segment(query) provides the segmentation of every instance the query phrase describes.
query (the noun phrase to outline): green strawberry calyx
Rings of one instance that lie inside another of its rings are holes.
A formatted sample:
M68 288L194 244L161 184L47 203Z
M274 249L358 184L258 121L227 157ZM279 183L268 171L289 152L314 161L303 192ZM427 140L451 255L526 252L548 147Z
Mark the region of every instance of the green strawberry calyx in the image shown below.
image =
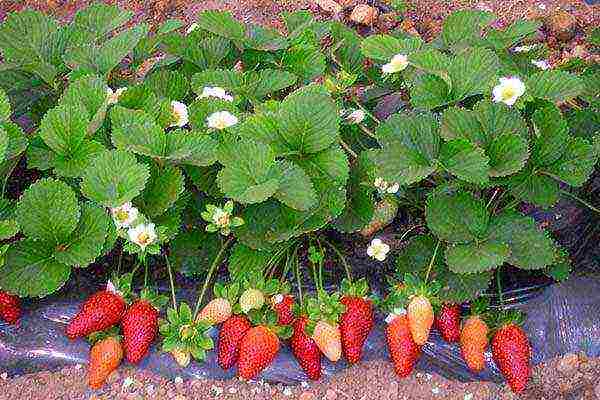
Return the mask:
M356 297L363 298L367 298L369 291L369 286L367 280L364 278L362 278L357 281L353 282L346 278L341 281L341 291L344 296Z
M122 340L122 336L120 335L120 331L117 326L113 326L102 331L94 332L88 335L86 339L92 346L101 341L108 338L113 337L120 341Z
M196 360L201 361L205 359L207 352L215 347L212 339L208 334L211 328L210 324L201 320L194 320L192 311L187 303L183 302L179 305L179 309L169 308L167 311L167 319L160 321L159 332L163 338L162 351L167 353L176 352L180 352L184 354L189 354Z
M257 309L251 310L248 314L248 318L253 326L263 326L269 329L275 333L280 338L285 340L290 338L293 334L293 330L291 326L287 325L279 325L278 320L277 313L269 307L262 307L261 309Z

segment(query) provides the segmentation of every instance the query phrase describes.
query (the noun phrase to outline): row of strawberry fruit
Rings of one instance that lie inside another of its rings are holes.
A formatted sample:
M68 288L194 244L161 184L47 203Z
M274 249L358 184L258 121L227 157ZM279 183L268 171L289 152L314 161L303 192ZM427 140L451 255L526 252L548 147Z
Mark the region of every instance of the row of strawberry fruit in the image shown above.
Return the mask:
M214 347L208 334L212 326L220 325L217 347L218 363L226 371L237 364L238 375L245 379L254 379L273 362L279 351L282 339L288 339L293 353L301 367L310 379L317 380L321 378L321 360L323 355L334 363L344 355L349 364L358 363L362 358L363 347L374 325L374 307L379 305L388 311L386 334L388 349L396 372L401 378L411 374L433 327L437 329L446 342L459 342L462 356L471 371L480 372L485 368L485 354L491 337L492 356L514 392L523 392L530 375L531 346L520 325L522 316L514 311L492 315L482 300L472 304L470 313L462 322L460 305L438 304L436 283L426 283L408 274L404 281L396 285L384 301L367 297L368 287L365 280L353 282L346 278L341 284L342 292L327 293L317 281L317 293L312 297L297 299L289 293L290 285L275 279L256 277L224 286L218 283L214 287L215 298L194 315L186 302L169 309L166 320L159 321L159 312L164 299L144 289L138 298L133 298L128 288L131 277L121 278L119 287L113 284L89 297L67 327L66 334L71 340L87 336L92 343L89 366L89 386L98 389L111 372L119 366L123 357L133 365L143 360L159 332L163 337L163 350L170 352L180 365L187 366L191 359L203 360L207 351ZM18 314L14 297L0 292L0 317L14 323Z

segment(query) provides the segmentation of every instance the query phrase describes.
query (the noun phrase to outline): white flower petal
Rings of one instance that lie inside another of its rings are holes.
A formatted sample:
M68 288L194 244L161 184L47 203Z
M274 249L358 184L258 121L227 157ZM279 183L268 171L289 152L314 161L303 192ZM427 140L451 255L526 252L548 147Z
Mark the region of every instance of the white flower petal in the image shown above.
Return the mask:
M188 35L192 32L198 28L198 24L196 23L192 23L186 30L186 35Z
M408 64L408 57L404 54L396 54L391 58L390 62L382 66L382 72L388 74L399 72L407 68Z
M357 109L353 111L346 117L346 120L350 123L359 124L365 119L366 115L364 111L360 109Z
M524 94L525 90L525 86L523 82L517 77L499 78L500 83L494 87L492 91L493 101L496 102L502 102L510 106L514 105L518 98Z
M172 101L171 104L174 121L170 126L172 127L174 126L181 127L185 126L189 122L189 118L187 106L183 103L176 101Z
M227 111L219 111L210 115L207 119L207 123L208 127L220 130L236 125L238 122L238 118L229 112Z
M155 228L155 224L151 223L146 224L140 224L135 227L128 230L128 236L131 241L139 246L144 249L149 245L153 243L157 238Z
M543 70L547 70L551 68L551 67L547 60L531 60L532 64L539 68Z
M231 102L233 101L233 97L226 92L224 88L218 87L204 87L202 92L199 98L207 98L212 97L221 99L227 101Z
M387 190L388 193L393 194L397 193L399 189L399 185L398 183L394 183L394 184L388 187Z

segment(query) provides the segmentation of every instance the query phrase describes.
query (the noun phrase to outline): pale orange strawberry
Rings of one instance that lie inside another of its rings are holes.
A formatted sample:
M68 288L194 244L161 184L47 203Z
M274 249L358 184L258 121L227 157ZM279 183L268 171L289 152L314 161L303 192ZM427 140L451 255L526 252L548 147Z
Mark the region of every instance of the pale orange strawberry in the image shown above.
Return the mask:
M316 323L312 337L315 342L321 351L330 361L335 362L341 358L342 351L341 336L339 325L330 323L323 320L321 320Z
M123 349L120 341L117 337L110 336L94 344L90 351L88 375L88 384L90 388L96 390L102 387L110 374L117 369L123 358Z
M230 303L227 299L223 298L216 298L207 303L198 315L197 321L204 321L210 324L219 324L227 320L232 314L232 308Z
M407 313L410 331L416 344L420 346L426 343L428 339L430 331L434 321L434 313L433 308L429 300L424 295L420 295L412 298L407 308Z
M462 356L470 370L474 372L481 372L485 367L485 357L484 353L488 345L488 326L478 315L474 315L465 320L463 324L460 336L460 346Z

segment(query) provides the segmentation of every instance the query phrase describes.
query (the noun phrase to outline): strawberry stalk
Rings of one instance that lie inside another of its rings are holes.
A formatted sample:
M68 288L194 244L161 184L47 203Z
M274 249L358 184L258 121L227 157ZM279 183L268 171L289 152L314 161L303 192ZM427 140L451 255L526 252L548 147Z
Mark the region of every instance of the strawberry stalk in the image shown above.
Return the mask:
M346 275L346 277L351 283L353 280L351 270L351 269L345 257L338 248L334 244L327 240L323 238L322 237L323 242L329 246L332 249L339 259L344 267Z
M165 253L165 259L166 261L169 278L171 293L172 301L172 305L174 309L177 309L177 303L175 291L173 275L171 266L167 255Z
M425 278L425 282L428 282L430 274L440 246L441 242L442 241L438 239L438 240L429 264L428 267Z
M222 246L212 263L210 267L206 278L202 288L195 307L194 316L194 321L198 315L204 297L209 284L216 269L216 268L220 263L225 252L230 243L232 242L233 238L229 238Z

